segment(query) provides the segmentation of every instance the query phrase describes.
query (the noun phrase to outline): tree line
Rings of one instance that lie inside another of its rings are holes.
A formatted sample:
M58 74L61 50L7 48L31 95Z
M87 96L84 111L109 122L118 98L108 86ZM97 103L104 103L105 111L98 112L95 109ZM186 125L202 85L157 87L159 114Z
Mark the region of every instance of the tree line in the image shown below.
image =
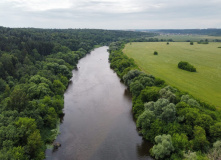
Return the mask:
M170 34L190 34L205 35L216 36L220 36L221 34L221 29L166 29L162 30L155 30L155 32L167 34L167 33Z
M157 159L206 159L204 160L213 159L218 159L221 154L221 112L213 106L196 99L192 96L185 92L183 92L174 87L167 85L164 80L157 78L152 75L142 72L135 63L133 59L129 58L122 52L125 42L121 41L119 42L111 43L109 47L110 57L109 55L110 66L117 74L129 89L132 94L132 100L133 104L132 108L138 130L143 137L154 144L150 151L152 156Z
M63 94L68 85L69 80L72 76L72 71L76 66L79 59L83 57L93 49L95 45L108 45L110 42L137 37L147 36L150 34L144 33L119 31L79 29L68 29L64 30L58 29L13 28L0 27L0 159L9 160L17 159L26 160L32 159L37 160L45 159L44 152L46 148L46 144L52 142L57 134L56 126L60 118L63 114L62 110L64 105L64 99Z

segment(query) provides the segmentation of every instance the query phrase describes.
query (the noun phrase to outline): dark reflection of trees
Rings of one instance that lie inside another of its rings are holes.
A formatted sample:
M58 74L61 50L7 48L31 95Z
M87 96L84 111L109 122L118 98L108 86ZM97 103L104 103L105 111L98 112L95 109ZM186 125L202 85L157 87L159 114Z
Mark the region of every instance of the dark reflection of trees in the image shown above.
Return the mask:
M128 88L126 90L125 88L124 95L125 97L131 100L132 98L132 96Z
M64 118L65 114L64 112L60 115L59 119L60 117L60 123L63 123Z
M149 142L143 139L141 144L138 144L137 147L137 155L138 153L139 157L143 157L150 156L149 149L150 151L150 149L153 145Z

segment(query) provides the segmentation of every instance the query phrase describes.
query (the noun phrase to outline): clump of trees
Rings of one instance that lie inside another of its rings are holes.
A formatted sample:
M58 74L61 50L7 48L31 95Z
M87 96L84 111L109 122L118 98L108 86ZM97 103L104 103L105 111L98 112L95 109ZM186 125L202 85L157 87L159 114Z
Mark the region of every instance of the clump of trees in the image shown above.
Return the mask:
M217 159L221 154L221 147L220 143L221 135L221 118L220 120L221 113L213 106L203 103L184 92L182 92L175 88L167 85L164 81L154 77L154 76L145 74L135 65L133 60L129 61L131 64L121 70L121 62L128 59L128 57L124 55L122 51L124 42L119 42L110 47L110 57L109 59L113 68L130 90L133 96L132 100L133 104L132 108L136 121L137 127L140 133L144 138L153 143L153 148L149 151L153 157L157 159L205 159L212 158ZM117 46L116 44L122 44Z
M206 40L202 40L198 41L198 44L209 44L209 43L208 39L204 39Z
M181 61L178 63L178 68L188 71L192 72L196 72L196 68L192 65L187 62Z

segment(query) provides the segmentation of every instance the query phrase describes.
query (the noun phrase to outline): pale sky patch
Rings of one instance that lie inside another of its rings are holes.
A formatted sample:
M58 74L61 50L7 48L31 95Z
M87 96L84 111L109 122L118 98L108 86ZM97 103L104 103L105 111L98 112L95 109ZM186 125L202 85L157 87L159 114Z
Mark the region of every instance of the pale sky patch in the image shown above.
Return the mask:
M0 0L0 26L13 27L27 27L50 28L91 28L114 29L164 29L168 28L172 29L195 28L221 28L221 1L219 0L174 0L119 0Z

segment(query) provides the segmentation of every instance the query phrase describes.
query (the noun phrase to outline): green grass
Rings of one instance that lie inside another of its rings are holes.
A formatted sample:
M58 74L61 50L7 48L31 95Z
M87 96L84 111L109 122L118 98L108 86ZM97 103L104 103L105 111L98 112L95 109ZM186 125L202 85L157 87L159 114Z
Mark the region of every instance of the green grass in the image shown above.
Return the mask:
M153 38L158 38L159 40L162 39L172 39L174 41L182 42L186 42L188 40L197 42L195 41L198 41L208 39L209 41L213 41L213 40L217 39L221 40L221 36L215 36L199 35L158 35L160 36L156 36Z
M204 102L214 105L221 110L221 52L219 48L221 43L215 43L210 42L209 44L199 44L195 43L191 46L189 42L172 42L168 45L166 45L166 42L142 42L138 43L127 44L123 50L125 54L134 59L137 64L144 72L149 73L166 81L170 85L178 88L182 91L185 91ZM197 72L190 72L183 70L179 69L177 66L180 61L186 61L196 67ZM158 51L158 55L153 55L154 51Z

